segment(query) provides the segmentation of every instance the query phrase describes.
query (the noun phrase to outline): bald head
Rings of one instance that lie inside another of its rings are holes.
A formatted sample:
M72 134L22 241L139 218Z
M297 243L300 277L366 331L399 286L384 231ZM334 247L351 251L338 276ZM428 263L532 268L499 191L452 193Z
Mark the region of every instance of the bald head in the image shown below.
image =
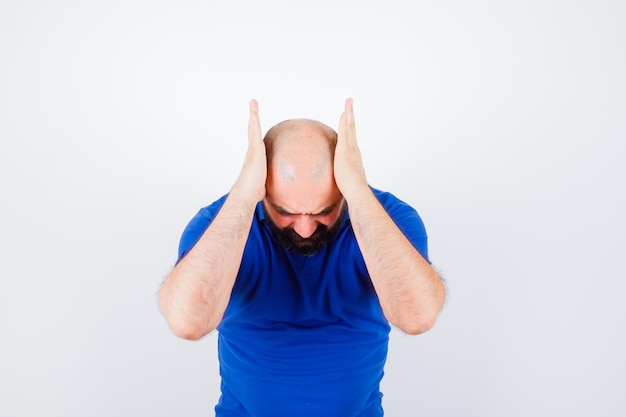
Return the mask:
M271 128L267 133L264 140L266 145L269 174L275 176L280 176L282 180L311 179L323 179L332 176L332 166L334 151L337 139L337 133L331 128L320 122L307 119L286 120Z
M342 223L345 206L343 199L334 179L333 168L334 153L337 140L337 133L329 127L319 122L307 119L298 119L281 122L269 130L264 138L267 154L267 166L266 193L263 203L267 221L277 240L288 249L301 254L313 254L330 240Z

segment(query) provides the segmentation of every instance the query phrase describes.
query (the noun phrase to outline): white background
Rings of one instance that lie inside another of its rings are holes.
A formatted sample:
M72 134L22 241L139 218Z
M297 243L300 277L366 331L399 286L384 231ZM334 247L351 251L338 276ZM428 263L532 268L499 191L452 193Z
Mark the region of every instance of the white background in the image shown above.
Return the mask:
M449 299L434 330L415 338L393 331L383 388L386 416L626 416L625 306L622 298L626 287L625 225L626 7L624 1L407 1L365 2L289 1L69 1L3 0L0 4L0 416L209 416L219 394L215 333L196 343L172 337L156 305L157 289L175 261L179 234L197 210L225 193L235 180L245 153L248 99L258 98L264 130L283 119L309 116L336 128L345 98L354 97L358 136L370 184L393 192L419 209L429 231L431 259L448 282Z

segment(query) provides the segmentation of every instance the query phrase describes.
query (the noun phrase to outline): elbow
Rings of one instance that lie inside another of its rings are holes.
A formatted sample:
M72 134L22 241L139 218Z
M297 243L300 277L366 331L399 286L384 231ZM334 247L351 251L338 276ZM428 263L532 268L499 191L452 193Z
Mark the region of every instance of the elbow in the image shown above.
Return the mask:
M411 335L418 335L427 332L433 328L438 318L438 316L445 302L445 290L440 296L428 303L422 304L420 307L420 302L413 300L408 304L406 309L401 312L398 317L399 319L396 326L405 333Z
M207 330L189 323L180 323L172 321L168 321L170 329L174 335L178 337L186 340L195 341L200 339L210 332L211 330L207 331Z
M200 339L211 332L216 328L216 324L214 325L210 322L205 320L201 320L195 317L179 312L171 312L170 310L169 314L165 314L166 319L170 329L175 336L186 340L195 341Z
M165 318L172 333L176 336L183 339L193 341L198 340L215 329L216 325L212 325L208 322L204 320L200 320L170 305L162 297L160 300L160 308Z
M404 310L403 314L398 315L396 321L391 323L408 335L418 335L427 332L433 328L438 318L439 310L434 308L429 311L424 311L423 309L419 309L415 306L409 311Z
M182 327L176 327L170 326L170 330L171 328L173 335L182 339L194 341L195 340L199 340L211 332L203 332L196 328Z
M412 320L407 320L404 322L398 324L398 328L405 333L409 335L418 335L426 332L430 330L434 326L436 319L423 319L417 318Z

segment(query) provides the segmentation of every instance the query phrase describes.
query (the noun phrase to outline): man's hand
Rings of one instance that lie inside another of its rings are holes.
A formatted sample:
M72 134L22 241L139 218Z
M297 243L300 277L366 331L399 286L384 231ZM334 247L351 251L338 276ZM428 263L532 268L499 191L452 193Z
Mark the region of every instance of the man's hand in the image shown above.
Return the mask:
M445 301L445 288L441 280L429 263L416 249L399 228L368 186L356 137L352 100L348 99L345 105L345 110L341 116L335 153L334 168L335 181L347 202L352 227L383 312L389 322L409 334L418 334L432 328Z
M250 109L248 129L248 147L243 166L238 179L231 192L237 193L241 196L247 198L254 198L255 203L263 199L265 195L265 185L267 174L267 165L265 145L263 141L257 101L253 99L250 102Z
M356 192L365 190L369 190L362 161L361 154L357 144L354 117L353 102L350 98L346 100L345 109L341 116L338 131L338 137L334 159L334 172L335 180L340 191L347 200Z
M267 167L266 154L259 119L257 102L251 99L248 132L248 148L240 174L220 210L197 242L172 270L163 284L159 294L159 304L174 334L186 339L196 340L211 332L219 325L229 301L248 237L257 201L264 199Z

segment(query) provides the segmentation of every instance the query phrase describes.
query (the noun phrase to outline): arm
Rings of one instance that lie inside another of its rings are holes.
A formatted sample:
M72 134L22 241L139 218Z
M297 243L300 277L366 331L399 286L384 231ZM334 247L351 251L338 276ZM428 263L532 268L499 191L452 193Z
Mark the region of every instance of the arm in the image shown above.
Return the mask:
M429 330L434 324L445 299L445 289L438 275L430 265L413 246L397 226L372 192L366 180L360 152L357 146L352 102L349 98L340 120L334 166L335 181L347 202L353 229L382 308L383 312L391 324L410 334L418 334Z
M266 163L265 148L261 134L257 103L253 100L250 104L250 118L248 130L248 149L240 175L216 217L192 249L174 268L163 283L159 295L159 305L174 334L185 339L196 340L213 331L221 320L228 304L248 236L256 205L265 195Z

